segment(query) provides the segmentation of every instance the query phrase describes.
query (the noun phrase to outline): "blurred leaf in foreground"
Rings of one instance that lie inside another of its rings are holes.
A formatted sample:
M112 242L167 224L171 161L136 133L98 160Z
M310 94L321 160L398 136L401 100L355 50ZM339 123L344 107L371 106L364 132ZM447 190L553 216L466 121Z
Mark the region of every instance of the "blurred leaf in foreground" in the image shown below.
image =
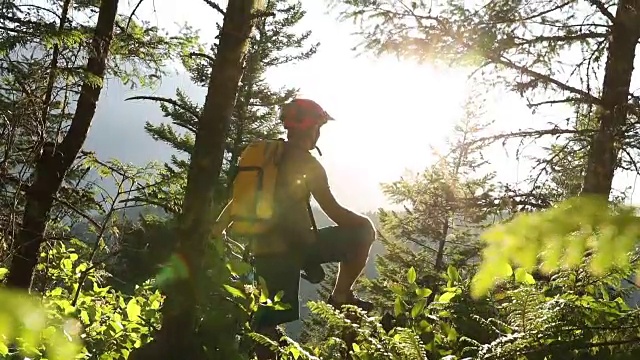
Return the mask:
M496 283L511 276L512 272L504 270L512 264L529 272L537 267L544 273L549 273L562 268L576 267L585 257L585 251L591 251L593 255L589 263L591 271L595 274L601 274L614 267L622 267L630 266L630 254L634 250L640 235L640 223L633 207L611 204L604 199L590 196L581 196L566 200L549 209L540 212L520 214L510 222L494 226L482 234L482 239L485 243L480 268L473 280L472 292L474 297L484 296Z
M0 289L0 330L0 356L8 355L10 343L15 343L23 355L27 356L39 354L40 345L47 344L47 358L53 360L67 360L75 358L80 352L81 346L78 340L80 331L77 321L70 319L60 324L48 324L46 311L37 300L24 293L6 289Z

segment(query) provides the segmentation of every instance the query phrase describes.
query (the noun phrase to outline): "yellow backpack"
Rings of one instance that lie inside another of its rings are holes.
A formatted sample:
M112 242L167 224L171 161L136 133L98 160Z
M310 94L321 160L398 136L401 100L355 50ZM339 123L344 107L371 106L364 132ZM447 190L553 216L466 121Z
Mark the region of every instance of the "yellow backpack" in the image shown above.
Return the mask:
M285 143L283 139L275 140L258 140L248 145L239 158L237 174L233 182L232 200L230 212L231 228L234 234L242 236L253 236L262 234L270 228L274 220L276 183L278 172L278 163L282 155Z

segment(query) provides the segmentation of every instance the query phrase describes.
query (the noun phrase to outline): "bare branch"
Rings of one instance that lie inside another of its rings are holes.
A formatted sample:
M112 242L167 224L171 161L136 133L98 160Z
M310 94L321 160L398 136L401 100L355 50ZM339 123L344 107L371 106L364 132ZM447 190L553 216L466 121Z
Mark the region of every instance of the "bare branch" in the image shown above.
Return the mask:
M615 22L615 16L608 10L606 6L602 1L598 0L589 0L589 4L590 3L595 7L606 17L610 20L612 24Z
M550 100L533 103L532 102L528 102L527 107L532 108L537 107L543 105L549 105L567 103L581 103L585 101L582 98L578 97L569 97L564 99Z
M136 12L141 5L144 0L139 0L129 16L124 30L125 34L127 32L131 21Z
M101 227L101 225L96 222L96 221L79 209L65 200L57 197L54 197L54 201L55 201L63 205L71 210L75 213L80 216L87 221L92 225L99 231L100 231Z
M210 55L203 53L195 52L191 52L186 56L193 57L201 57L206 59L212 64L216 63L215 62L215 58Z
M226 15L226 13L218 4L211 0L203 0L205 3L218 12L224 16Z

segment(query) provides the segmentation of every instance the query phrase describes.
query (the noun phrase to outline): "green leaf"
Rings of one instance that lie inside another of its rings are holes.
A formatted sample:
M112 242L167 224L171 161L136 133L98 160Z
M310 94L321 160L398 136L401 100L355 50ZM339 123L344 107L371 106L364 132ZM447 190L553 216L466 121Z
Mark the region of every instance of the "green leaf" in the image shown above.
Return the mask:
M104 178L104 177L108 177L111 173L111 171L108 167L104 166L98 166L97 171L98 175Z
M500 275L505 278L511 276L513 273L512 267L507 263L497 264L498 268L498 270Z
M413 268L415 267L410 267L407 273L407 279L410 284L416 283L415 282L417 277L416 270Z
M6 268L0 268L0 280L4 279L4 278L8 273L8 269Z
M426 304L426 299L424 298L422 298L414 305L411 311L411 317L414 318L415 318L421 314Z
M446 303L450 302L450 301L456 294L452 292L446 292L441 295L438 300L439 302Z
M356 342L352 343L352 347L355 353L359 353L361 351L359 346Z
M417 295L425 298L431 295L433 291L427 288L419 288L415 290L416 294Z
M405 291L402 285L398 284L391 284L389 287L390 290L395 294L400 296L404 296L405 295Z
M448 276L450 280L456 281L460 278L459 274L457 270L454 266L450 265L449 264L447 271Z
M525 269L521 268L519 268L514 271L516 281L523 284L531 285L535 284L535 280L532 275L528 273Z
M404 312L404 308L402 300L400 297L397 297L394 304L394 313L396 317L400 315Z
M141 308L138 304L135 298L130 300L127 304L126 308L126 312L129 320L132 321L137 321L141 312Z
M293 357L293 358L297 360L300 357L301 353L299 349L295 347L291 347L290 349L289 347L289 351Z
M241 276L248 274L252 269L251 265L243 261L236 259L231 259L227 264L229 271L236 275Z
M246 298L245 294L243 292L236 288L226 284L223 285L223 286L225 290L231 294L232 296L240 298Z
M282 290L278 292L274 297L274 301L277 302L281 301L282 298L284 294L284 290L283 292Z
M113 329L114 329L115 333L118 333L124 329L124 328L120 322L118 321L111 321L110 324Z
M49 294L50 297L56 297L62 295L63 289L59 287L52 289Z
M0 339L0 355L4 356L8 355L9 351L9 349L6 344L2 341Z

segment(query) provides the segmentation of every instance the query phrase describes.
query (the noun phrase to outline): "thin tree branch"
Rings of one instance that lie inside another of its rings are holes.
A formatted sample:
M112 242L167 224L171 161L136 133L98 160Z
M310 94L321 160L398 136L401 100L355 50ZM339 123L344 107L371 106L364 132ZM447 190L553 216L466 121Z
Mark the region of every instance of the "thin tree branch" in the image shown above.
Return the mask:
M568 35L542 36L535 37L530 39L520 38L516 38L515 40L519 41L514 44L514 47L536 44L546 42L563 42L584 40L591 39L599 39L606 38L610 33L580 33L582 34Z
M191 115L198 120L200 119L200 114L188 108L182 104L173 99L155 96L135 96L125 99L125 101L134 100L150 100L160 102L164 102L176 107L186 112Z
M532 108L537 107L543 105L549 105L567 103L581 103L585 101L582 98L578 97L567 97L569 98L562 99L550 100L532 103L533 102L528 102L527 107Z
M598 0L589 0L589 3L595 7L606 17L610 20L612 24L615 23L615 16L608 10L606 6L602 1Z
M594 104L601 105L602 100L585 91L571 86L561 81L522 66L518 65L503 57L491 56L488 59L495 63L520 72L523 74L540 81L550 84L552 84L562 90L581 96L584 100Z
M139 0L138 2L130 14L125 27L124 30L125 33L127 33L130 23L137 10L138 10L144 0Z
M206 59L212 64L216 63L215 62L215 58L213 56L203 53L195 52L191 52L186 56L193 57L201 57Z
M226 15L226 12L218 4L211 0L203 0L205 3L218 12L224 16Z
M96 221L76 207L65 200L57 197L54 197L54 201L55 201L63 205L68 208L81 217L86 220L97 229L101 229L101 225L96 222Z

